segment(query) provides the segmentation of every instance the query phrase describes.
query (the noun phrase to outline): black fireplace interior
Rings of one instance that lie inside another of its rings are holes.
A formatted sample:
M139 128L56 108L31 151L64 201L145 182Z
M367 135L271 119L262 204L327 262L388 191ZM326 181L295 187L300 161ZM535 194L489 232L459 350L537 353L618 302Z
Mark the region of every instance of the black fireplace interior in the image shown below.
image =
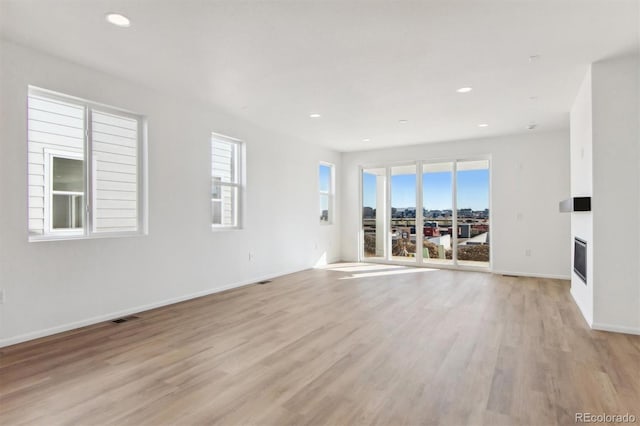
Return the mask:
M574 271L582 280L586 286L587 282L587 245L586 241L576 237L574 243Z

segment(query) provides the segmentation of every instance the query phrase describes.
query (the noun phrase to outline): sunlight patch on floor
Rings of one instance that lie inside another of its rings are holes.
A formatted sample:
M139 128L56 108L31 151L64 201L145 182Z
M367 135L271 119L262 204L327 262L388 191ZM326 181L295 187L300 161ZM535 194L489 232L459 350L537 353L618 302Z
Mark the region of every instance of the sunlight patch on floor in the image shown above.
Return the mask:
M397 265L370 264L366 263L336 263L324 266L318 269L322 269L340 272L355 272L370 271L383 270L398 269L405 268L405 266Z
M344 262L342 263L337 263L324 266L316 269L329 270L339 272L344 272L351 273L351 275L339 278L341 280L347 280L352 279L385 276L409 274L422 273L436 271L438 269L426 268L422 268L410 267L399 265L369 264L365 263L350 263Z
M388 270L373 272L368 272L353 274L350 276L339 278L341 280L347 280L351 279L364 278L384 276L397 275L406 274L423 273L428 272L437 271L437 269L424 268L402 268L404 269Z

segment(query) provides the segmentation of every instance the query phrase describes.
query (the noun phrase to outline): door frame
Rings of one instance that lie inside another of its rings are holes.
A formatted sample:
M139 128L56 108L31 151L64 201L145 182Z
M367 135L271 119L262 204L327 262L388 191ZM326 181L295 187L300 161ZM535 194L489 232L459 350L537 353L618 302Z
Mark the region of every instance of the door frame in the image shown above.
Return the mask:
M490 154L471 156L435 158L424 160L387 162L383 164L379 163L366 164L358 166L358 205L358 261L361 262L441 269L450 269L470 271L493 272L493 210L492 189L493 183L492 158ZM457 214L457 171L458 163L468 161L487 161L489 174L488 202L490 231L489 232L489 266L482 266L460 265L457 258L457 232L452 232L452 264L437 264L424 261L422 250L417 249L423 245L424 232L418 232L418 228L422 228L424 223L423 210L423 164L452 163L452 230L457 230L458 219ZM391 250L391 228L390 224L391 218L391 168L393 167L415 165L416 169L416 253L413 261L400 261L392 259ZM368 258L364 256L364 236L362 210L363 206L363 172L367 169L384 169L386 178L384 200L386 217L382 231L385 235L385 258Z

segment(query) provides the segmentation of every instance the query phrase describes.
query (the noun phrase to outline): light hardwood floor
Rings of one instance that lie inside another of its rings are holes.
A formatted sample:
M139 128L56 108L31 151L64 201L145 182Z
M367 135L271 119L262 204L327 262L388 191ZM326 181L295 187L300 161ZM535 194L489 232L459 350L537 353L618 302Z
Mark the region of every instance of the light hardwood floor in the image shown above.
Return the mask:
M277 278L270 284L249 286L142 313L139 318L122 324L104 323L0 350L0 425L29 423L46 425L159 424L327 424L336 425L361 424L399 425L438 424L537 425L574 424L575 412L635 414L640 424L640 336L589 331L569 294L568 281L507 277L484 273L401 269L339 265L333 270L311 270Z

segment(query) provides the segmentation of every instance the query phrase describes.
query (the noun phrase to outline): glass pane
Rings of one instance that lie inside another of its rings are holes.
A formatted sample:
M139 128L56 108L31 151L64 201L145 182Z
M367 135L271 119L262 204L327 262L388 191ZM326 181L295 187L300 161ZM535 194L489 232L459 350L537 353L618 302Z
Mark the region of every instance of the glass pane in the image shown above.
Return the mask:
M329 220L329 195L327 194L320 194L320 218L321 222L328 222Z
M367 169L363 170L362 183L363 192L362 197L363 203L362 210L363 240L363 258L385 258L385 231L384 233L386 212L385 203L386 181L386 171L383 167L378 169Z
M215 139L212 139L212 177L217 178L222 182L229 183L238 183L237 168L237 145L236 143Z
M212 199L211 203L212 211L212 223L215 225L222 225L222 204L220 200L218 199Z
M329 192L331 185L331 167L326 165L319 165L319 187L321 192Z
M490 255L489 236L489 161L478 161L458 162L456 179L457 183L457 211L458 221L457 232L458 240L457 251L458 265L489 266Z
M138 230L139 223L138 200L139 183L138 178L138 121L133 118L99 111L94 109L92 113L92 142L94 166L93 175L95 180L93 213L94 213L93 232L134 232Z
M237 217L237 207L238 193L239 189L237 187L220 185L219 189L220 193L220 199L212 199L212 222L214 225L229 226L238 226Z
M214 177L212 180L212 199L220 199L222 194L221 189L220 178Z
M73 192L84 192L82 164L81 160L77 160L53 159L48 151L52 150L76 153L80 158L84 157L85 117L85 110L84 106L36 94L34 89L29 89L28 106L28 151L29 173L28 185L29 205L29 216L28 220L29 234L33 236L46 234L54 225L52 196L51 191L55 189ZM48 170L45 176L45 164ZM45 181L47 188L48 192L45 192Z
M453 206L452 189L453 163L439 163L437 164L424 164L422 177L423 181L423 216L424 220L423 227L423 262L429 263L452 264L452 237L451 233Z
M84 181L83 162L82 160L57 157L53 157L52 166L52 183L53 191L84 192Z
M82 195L54 194L52 197L52 205L51 209L52 213L52 229L78 229L83 227L83 208L84 204Z
M392 260L408 261L415 261L416 245L416 165L409 165L407 166L391 167L391 216L390 220L391 240L391 256Z

